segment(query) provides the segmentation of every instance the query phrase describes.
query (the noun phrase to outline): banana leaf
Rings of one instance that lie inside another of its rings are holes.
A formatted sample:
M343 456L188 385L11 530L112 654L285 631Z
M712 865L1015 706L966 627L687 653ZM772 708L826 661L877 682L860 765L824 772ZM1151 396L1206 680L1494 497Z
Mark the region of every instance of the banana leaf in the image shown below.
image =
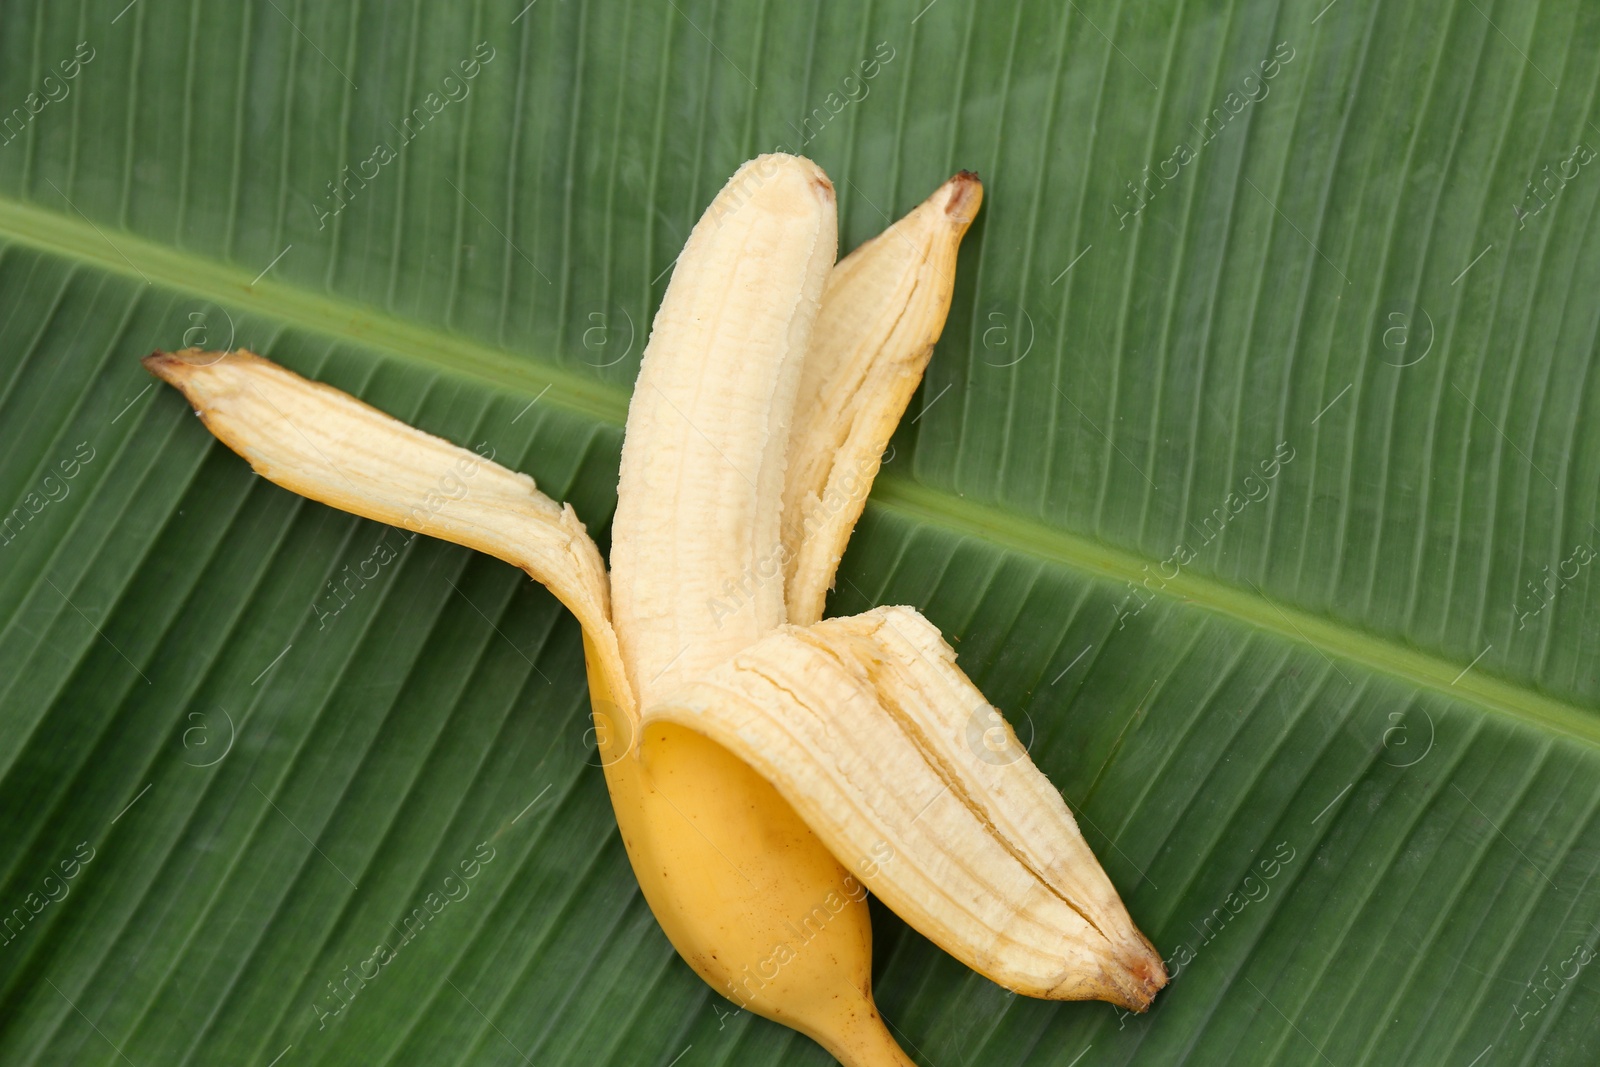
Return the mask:
M827 1064L820 1048L721 999L676 958L638 893L608 807L585 696L579 628L551 597L505 564L306 503L256 477L137 363L152 349L247 347L531 475L606 540L626 401L653 314L690 226L740 161L773 148L811 155L834 177L844 248L870 237L959 168L983 175L985 207L963 249L951 319L844 562L830 612L910 603L937 624L1063 795L1174 979L1147 1015L1015 997L962 967L881 909L874 912L878 1003L920 1064L1594 1064L1600 1054L1600 598L1599 167L1600 8L1574 0L927 2L736 4L715 0L384 2L83 0L0 5L0 800L0 1061L9 1064Z

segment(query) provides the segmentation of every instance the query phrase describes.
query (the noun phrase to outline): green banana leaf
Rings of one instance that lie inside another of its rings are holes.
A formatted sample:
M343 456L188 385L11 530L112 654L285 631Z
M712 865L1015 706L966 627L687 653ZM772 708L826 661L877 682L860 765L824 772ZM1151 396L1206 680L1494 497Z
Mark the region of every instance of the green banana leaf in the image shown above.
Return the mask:
M576 622L509 566L312 505L257 478L137 363L153 348L246 346L532 475L606 541L627 394L673 259L702 208L741 160L776 147L813 156L836 180L844 248L873 235L959 168L981 172L987 200L962 253L952 316L840 573L832 613L911 603L931 617L1058 787L1174 979L1147 1015L1012 997L875 909L877 998L909 1053L923 1066L1128 1064L1592 1064L1600 1060L1600 585L1599 166L1600 7L1579 0L910 2L745 5L718 0L388 2L86 0L0 5L0 625L0 1064L190 1064L826 1064L817 1046L718 998L676 958L636 889L596 765Z

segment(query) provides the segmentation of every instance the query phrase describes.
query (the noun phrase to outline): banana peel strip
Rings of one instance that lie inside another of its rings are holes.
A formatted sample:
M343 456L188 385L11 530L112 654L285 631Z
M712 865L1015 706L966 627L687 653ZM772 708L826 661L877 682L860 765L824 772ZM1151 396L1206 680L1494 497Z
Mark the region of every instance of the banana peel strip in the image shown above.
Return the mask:
M612 693L630 721L637 716L610 619L608 576L602 557L572 508L541 493L530 476L509 470L480 455L408 425L331 386L310 380L245 350L222 353L191 349L145 357L144 366L183 393L211 433L248 461L256 473L290 491L347 512L484 552L517 566L548 588L578 619L594 648Z
M1136 929L1061 798L1003 725L1007 743L997 746L983 736L1004 722L955 664L955 655L933 626L912 608L888 607L853 617L779 630L642 714L643 726L665 720L699 731L736 754L773 784L844 865L862 872L864 884L907 922L974 969L1020 994L1056 999L1102 999L1141 1011L1167 979L1159 955Z
M783 505L787 622L805 626L820 620L838 565L863 508L882 455L919 384L943 328L951 302L959 245L981 206L982 187L977 175L964 171L945 182L919 206L842 259L829 273L802 373L789 443Z

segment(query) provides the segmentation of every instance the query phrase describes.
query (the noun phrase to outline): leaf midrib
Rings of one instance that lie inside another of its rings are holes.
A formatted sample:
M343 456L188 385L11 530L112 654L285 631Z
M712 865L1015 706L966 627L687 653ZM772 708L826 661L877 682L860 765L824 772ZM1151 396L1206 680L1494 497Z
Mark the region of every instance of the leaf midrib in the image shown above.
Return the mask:
M309 329L384 349L408 361L528 395L548 391L547 402L619 427L624 421L629 397L625 391L546 363L517 358L486 345L333 296L266 279L256 283L246 270L122 231L112 237L92 223L0 195L0 238L140 281L148 281ZM1474 667L1462 674L1462 664L1273 600L1216 579L1185 572L1166 584L1159 594L1267 631L1286 641L1362 667L1600 747L1600 715ZM873 505L1114 582L1139 582L1151 561L1108 544L1063 531L892 475L881 475L870 494Z
M0 195L0 237L50 254L77 259L136 281L148 281L193 294L210 302L242 308L295 325L381 348L433 369L444 369L524 393L537 393L550 386L549 403L621 426L626 412L626 392L548 364L532 364L483 344L405 320L381 310L267 279L252 285L253 275L234 265L210 259L119 230L111 237L103 228Z

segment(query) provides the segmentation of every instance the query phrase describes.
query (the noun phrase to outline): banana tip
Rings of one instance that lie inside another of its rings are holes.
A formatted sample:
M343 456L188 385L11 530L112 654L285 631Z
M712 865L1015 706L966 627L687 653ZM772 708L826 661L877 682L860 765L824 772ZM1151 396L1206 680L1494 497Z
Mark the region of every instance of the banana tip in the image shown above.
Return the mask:
M216 351L191 348L172 352L158 350L141 359L142 366L153 375L176 386L188 370L206 367L226 362L233 363L242 362L254 357L242 350L228 351Z
M174 384L176 368L181 362L175 354L159 351L155 351L141 359L141 363L148 372L170 384Z
M773 152L759 155L743 164L729 181L729 187L750 183L746 196L786 169L808 178L823 202L832 204L836 197L834 185L820 166L807 157L783 152Z
M1133 1011L1140 1013L1147 1011L1155 996L1167 984L1168 978L1164 967L1158 964L1153 972L1142 975L1135 974L1135 986L1131 989L1126 1006Z
M1148 1009L1155 996L1169 981L1164 962L1152 948L1148 953L1139 953L1134 959L1124 959L1111 977L1116 994L1106 998L1117 1005L1133 1012L1142 1013Z
M945 206L945 212L952 219L964 225L970 224L975 217L983 197L982 183L976 172L962 169L945 184L949 191Z

